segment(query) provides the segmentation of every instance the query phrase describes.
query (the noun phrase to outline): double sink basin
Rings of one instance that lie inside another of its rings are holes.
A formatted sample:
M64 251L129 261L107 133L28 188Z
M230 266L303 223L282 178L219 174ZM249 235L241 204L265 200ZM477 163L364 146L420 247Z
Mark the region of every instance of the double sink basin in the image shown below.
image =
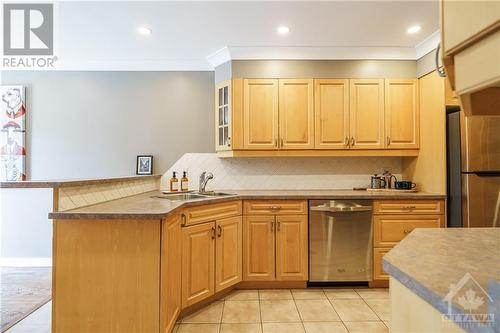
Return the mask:
M220 192L208 191L210 192L206 192L182 193L171 193L155 196L152 197L154 198L165 199L167 200L174 201L184 201L198 199L203 199L217 197L231 196L232 194Z

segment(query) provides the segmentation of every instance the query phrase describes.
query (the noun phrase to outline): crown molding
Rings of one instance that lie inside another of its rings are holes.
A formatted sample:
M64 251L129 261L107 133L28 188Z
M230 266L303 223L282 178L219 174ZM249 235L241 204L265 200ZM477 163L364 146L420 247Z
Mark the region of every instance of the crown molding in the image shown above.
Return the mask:
M218 66L228 61L232 60L231 57L230 51L228 46L226 46L222 48L207 56L206 59L207 61L213 69Z
M437 48L438 43L439 44L441 36L440 31L441 30L437 30L420 43L415 46L416 56L416 60L420 59L421 58L430 52Z

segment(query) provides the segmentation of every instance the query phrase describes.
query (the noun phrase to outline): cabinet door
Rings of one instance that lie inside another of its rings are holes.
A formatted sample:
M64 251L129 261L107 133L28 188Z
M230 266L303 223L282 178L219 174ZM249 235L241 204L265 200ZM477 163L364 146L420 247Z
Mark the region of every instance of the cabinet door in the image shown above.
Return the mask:
M278 80L274 79L244 79L244 149L276 149L278 142Z
M282 149L310 149L314 148L314 120L313 97L313 79L279 79L279 135L280 139L279 146Z
M276 279L289 281L294 280L304 281L308 279L308 236L307 227L308 217L305 215L299 215L295 216L276 216Z
M385 121L386 143L386 148L393 149L414 149L419 148L419 104L418 79L385 79Z
M243 281L271 281L275 280L275 216L254 216L243 216Z
M182 307L184 308L200 301L214 294L215 245L215 223L206 223L182 228L182 233Z
M314 93L315 97L314 111L315 117L315 149L349 149L349 81L337 79L317 79L315 82L315 89Z
M380 149L384 148L384 79L360 79L358 80L350 80L350 123L351 145L351 149Z
M215 292L218 292L231 286L241 281L242 277L242 220L241 216L232 217L216 221L217 234L216 243L216 265L215 288Z
M180 218L179 215L175 215L163 221L162 236L161 263L161 284L160 319L162 332L170 332L175 324L181 310L181 267L182 251Z
M215 139L216 151L223 151L231 149L232 123L231 116L231 80L216 84L215 99L215 133L216 141Z
M373 257L373 280L389 280L389 276L383 269L383 264L382 260L383 256L391 250L391 248L374 248Z

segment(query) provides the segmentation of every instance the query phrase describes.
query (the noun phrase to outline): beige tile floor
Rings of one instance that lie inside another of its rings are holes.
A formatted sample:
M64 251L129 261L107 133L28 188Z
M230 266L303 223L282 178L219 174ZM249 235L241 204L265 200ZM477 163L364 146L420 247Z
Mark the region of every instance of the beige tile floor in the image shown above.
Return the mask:
M174 329L174 333L389 333L390 302L388 289L317 289L295 290L281 289L279 290L238 290L190 315L180 319Z
M388 327L390 319L390 303L388 289L317 289L295 290L280 289L282 290L237 290L224 298L214 302L195 313L180 319L175 328L173 333L389 333ZM50 333L51 301L6 331L9 333Z

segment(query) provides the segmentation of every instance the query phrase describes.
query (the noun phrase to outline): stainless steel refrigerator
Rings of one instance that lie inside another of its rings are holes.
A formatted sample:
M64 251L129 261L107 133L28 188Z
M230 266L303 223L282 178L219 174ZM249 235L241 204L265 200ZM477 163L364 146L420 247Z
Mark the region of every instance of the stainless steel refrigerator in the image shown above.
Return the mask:
M448 227L500 227L500 116L479 116L465 117L461 111L456 109L447 109L447 137L448 223Z

